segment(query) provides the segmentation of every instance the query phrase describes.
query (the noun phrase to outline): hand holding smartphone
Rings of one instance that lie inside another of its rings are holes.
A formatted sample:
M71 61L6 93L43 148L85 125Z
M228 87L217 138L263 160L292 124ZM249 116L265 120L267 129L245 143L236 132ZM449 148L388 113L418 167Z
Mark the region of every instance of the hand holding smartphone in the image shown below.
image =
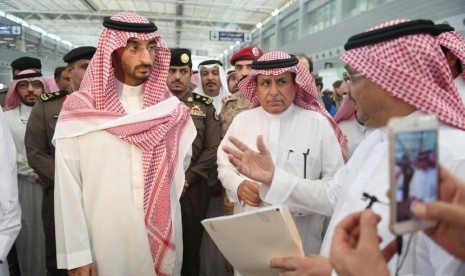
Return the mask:
M438 199L438 137L438 122L435 116L428 115L426 116L421 116L402 118L394 118L389 121L388 126L390 162L390 181L391 195L390 206L391 212L390 229L394 234L399 235L424 229L434 226L437 222L416 218L411 211L412 207L419 201L425 202L434 201Z

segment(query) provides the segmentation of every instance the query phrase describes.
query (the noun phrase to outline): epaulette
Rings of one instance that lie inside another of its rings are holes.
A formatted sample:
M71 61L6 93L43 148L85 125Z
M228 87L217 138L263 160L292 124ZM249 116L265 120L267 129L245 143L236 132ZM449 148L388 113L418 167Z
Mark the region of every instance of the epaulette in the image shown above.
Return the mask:
M54 100L62 97L68 95L68 92L66 91L57 91L59 92L47 93L42 93L40 96L40 98L42 102L46 102Z
M202 96L196 93L192 93L193 95L194 100L204 103L205 105L209 105L213 104L213 99L205 96Z
M236 93L229 95L223 98L222 101L222 105L224 105L228 102L232 100L237 100L237 93Z

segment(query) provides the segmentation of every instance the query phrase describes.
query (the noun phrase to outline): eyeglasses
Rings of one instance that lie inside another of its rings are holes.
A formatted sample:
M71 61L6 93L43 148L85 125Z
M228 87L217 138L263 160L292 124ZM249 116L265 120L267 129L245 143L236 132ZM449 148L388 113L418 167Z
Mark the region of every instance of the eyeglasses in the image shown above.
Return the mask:
M16 87L20 89L25 89L29 87L30 84L34 89L44 88L42 82L38 80L32 81L23 80L18 82Z
M139 55L144 51L144 47L148 52L150 54L151 54L155 53L156 47L156 45L155 44L151 44L145 47L133 44L128 44L126 48L129 52L130 54L135 55L139 54Z
M350 74L349 72L344 72L343 76L343 80L348 83L354 82L353 81L354 79L358 77L365 76L361 73Z

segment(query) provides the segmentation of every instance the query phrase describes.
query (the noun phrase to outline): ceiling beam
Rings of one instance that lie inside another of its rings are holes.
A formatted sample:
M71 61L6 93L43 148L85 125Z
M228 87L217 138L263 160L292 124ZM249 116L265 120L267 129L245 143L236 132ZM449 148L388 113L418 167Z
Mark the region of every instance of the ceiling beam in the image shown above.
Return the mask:
M138 12L138 14L146 17L151 20L172 21L178 20L194 22L201 22L224 23L231 23L254 26L256 23L248 21L244 21L236 20L233 18L227 20L202 18L162 14L156 14L150 13ZM21 10L5 9L4 12L13 14L18 17L23 18L31 16L31 14L42 15L58 16L64 13L63 11L42 11L38 12L33 10ZM73 16L82 16L87 18L85 19L92 19L92 17L98 18L100 21L102 17L111 16L115 14L120 11L104 11L93 13L86 12L80 11L67 11L65 14Z

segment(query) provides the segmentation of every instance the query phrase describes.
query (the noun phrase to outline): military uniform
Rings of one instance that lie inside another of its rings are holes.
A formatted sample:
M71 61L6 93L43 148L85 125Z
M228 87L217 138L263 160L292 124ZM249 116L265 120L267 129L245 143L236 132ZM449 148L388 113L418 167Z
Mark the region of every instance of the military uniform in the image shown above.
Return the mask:
M191 117L196 127L197 135L192 145L192 154L191 163L186 173L186 180L188 187L184 195L180 198L183 228L184 262L191 262L183 267L182 275L195 275L199 273L200 263L199 251L203 232L203 228L200 222L206 218L209 200L209 182L211 182L212 171L216 171L217 150L220 143L221 131L213 103L212 99L190 92L183 97L182 102L189 106ZM194 267L196 267L195 271L184 271Z
M57 270L56 257L55 234L53 193L54 195L55 148L51 142L54 134L55 128L61 108L68 92L64 91L60 92L41 94L40 99L34 106L28 121L26 130L25 141L27 156L29 164L41 178L43 183L43 189L42 216L46 241L46 266L48 271L48 275L67 275L67 270Z
M244 97L241 91L234 94L227 96L222 99L222 109L220 113L220 116L222 120L222 135L224 136L235 116L244 111L249 110L251 105L249 100Z

